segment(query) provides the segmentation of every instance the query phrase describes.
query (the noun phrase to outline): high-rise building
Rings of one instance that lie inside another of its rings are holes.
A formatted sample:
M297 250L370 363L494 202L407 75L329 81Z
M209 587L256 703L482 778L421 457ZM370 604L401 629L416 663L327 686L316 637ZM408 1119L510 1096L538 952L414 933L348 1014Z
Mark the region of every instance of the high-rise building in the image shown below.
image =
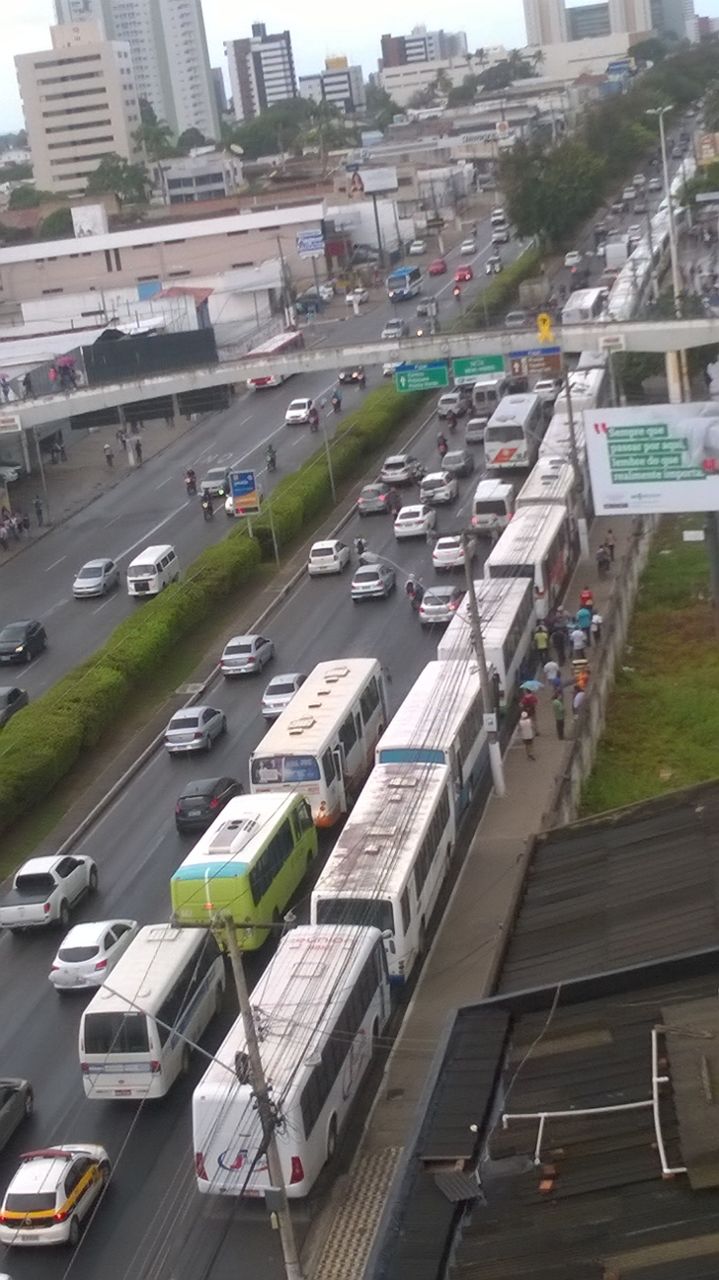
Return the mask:
M241 121L255 117L270 106L297 97L297 89L290 31L267 34L265 23L252 24L252 37L225 42L235 119Z
M381 62L383 68L401 66L416 62L438 61L467 55L468 49L466 33L462 32L428 31L423 25L412 29L411 34L404 36L393 36L389 34L381 36Z
M211 67L211 73L212 81L218 113L221 118L228 110L228 103L223 71L222 67Z
M694 0L651 0L651 6L652 24L658 33L673 36L681 40L686 38L695 19Z
M602 3L584 4L566 10L568 29L568 39L572 41L590 38L604 37L611 34L609 11L609 7L606 1Z
M211 75L201 0L55 0L58 21L69 22L96 21L109 39L129 42L138 96L150 103L158 118L167 122L177 135L192 127L200 130L207 138L219 137L219 117Z
M611 33L628 33L651 32L653 28L651 8L651 0L609 0L609 10Z
M299 96L316 102L326 101L343 113L350 114L365 106L365 93L363 73L360 66L350 66L346 57L333 57L325 59L325 69L316 75L299 76Z
M78 196L85 193L88 177L107 154L116 153L132 161L142 157L132 135L140 126L140 113L129 46L126 42L104 40L94 21L50 28L52 49L15 56L15 62L37 187L59 195Z
M523 0L526 31L526 41L529 46L563 43L568 39L567 17L564 0Z

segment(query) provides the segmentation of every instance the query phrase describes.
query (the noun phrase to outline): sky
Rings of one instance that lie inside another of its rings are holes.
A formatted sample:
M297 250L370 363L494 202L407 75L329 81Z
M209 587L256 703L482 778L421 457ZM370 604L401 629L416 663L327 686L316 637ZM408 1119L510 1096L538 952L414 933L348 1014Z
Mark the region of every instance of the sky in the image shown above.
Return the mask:
M392 34L404 34L421 22L431 29L466 30L470 49L497 44L521 48L525 38L522 0L505 0L499 5L480 4L471 6L472 20L465 0L393 0L390 18L387 5L380 0L365 0L354 22L332 20L333 5L323 6L323 17L309 28L305 16L308 10L286 0L257 0L250 8L243 5L247 18L230 18L228 0L202 0L211 64L224 66L223 41L250 35L251 22L264 21L269 31L289 29L291 33L297 74L310 74L322 68L326 55L346 54L352 63L360 63L366 76L375 69L380 50L380 36L389 29ZM23 122L13 60L15 54L49 48L48 26L54 21L54 0L22 0L22 18L2 12L2 41L0 47L0 132L17 130ZM719 0L697 0L696 12L710 16L719 16ZM14 8L10 0L0 0L1 10ZM338 16L344 6L336 6Z

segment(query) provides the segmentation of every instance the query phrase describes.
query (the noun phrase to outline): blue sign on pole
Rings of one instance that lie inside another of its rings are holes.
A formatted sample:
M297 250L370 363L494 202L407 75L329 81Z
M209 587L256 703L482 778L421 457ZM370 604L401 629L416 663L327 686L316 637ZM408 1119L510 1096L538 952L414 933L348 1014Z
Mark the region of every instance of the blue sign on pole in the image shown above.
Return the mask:
M321 227L314 229L308 229L297 233L296 238L297 253L301 257L323 256L324 252L324 239Z
M235 516L241 516L259 513L260 507L260 496L257 485L255 471L230 471L230 487L233 500Z

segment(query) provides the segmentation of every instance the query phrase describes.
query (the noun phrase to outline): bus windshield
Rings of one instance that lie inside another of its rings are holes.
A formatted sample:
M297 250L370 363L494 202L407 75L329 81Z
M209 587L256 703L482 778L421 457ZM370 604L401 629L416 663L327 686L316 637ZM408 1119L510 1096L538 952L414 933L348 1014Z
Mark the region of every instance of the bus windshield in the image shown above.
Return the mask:
M251 780L253 785L295 784L320 780L319 763L315 757L307 755L276 755L256 758L251 761Z
M394 925L391 900L375 898L370 899L351 897L353 898L320 898L317 902L317 923L329 925L357 925L363 927L377 927L381 932L394 931Z

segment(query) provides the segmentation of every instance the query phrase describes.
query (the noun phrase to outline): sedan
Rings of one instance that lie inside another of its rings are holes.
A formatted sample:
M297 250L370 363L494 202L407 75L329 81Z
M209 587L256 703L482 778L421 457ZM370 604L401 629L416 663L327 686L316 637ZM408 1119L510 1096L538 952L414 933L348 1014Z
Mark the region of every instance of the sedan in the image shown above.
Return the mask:
M467 420L465 428L465 443L470 444L481 444L484 440L485 431L489 418L486 416L474 416Z
M474 471L475 465L475 461L471 452L466 449L460 449L447 452L442 460L442 467L445 472L458 477L465 477L470 475Z
M453 502L458 497L458 483L456 478L443 471L428 474L423 479L420 486L420 499L423 504L445 504Z
M356 365L339 371L338 380L340 384L348 385L357 385L364 386L366 381L366 375L364 366L360 365Z
M378 564L361 566L354 575L351 586L351 597L354 602L370 598L387 598L395 587L395 573L392 567L383 563Z
M577 250L571 250L566 253L564 259L564 264L565 268L574 269L580 265L582 261L582 253Z
M396 539L424 536L436 526L436 512L430 507L423 504L414 504L401 508L394 522L394 531Z
M8 663L29 662L46 648L47 639L44 627L37 620L28 620L5 625L0 631L0 663Z
M427 270L429 276L439 276L447 273L447 264L444 258L437 258L430 263Z
M380 480L392 485L405 485L420 480L424 470L421 463L412 455L405 454L387 456L381 469Z
M473 270L471 266L467 265L457 267L454 276L455 283L467 282L473 280Z
M229 800L244 793L244 787L233 777L215 777L191 781L185 785L175 804L175 824L178 832L195 831L204 831L225 806Z
M104 596L110 590L118 586L120 574L119 568L112 559L98 559L87 562L77 573L73 585L73 596L78 598Z
M367 289L359 287L348 292L345 297L345 301L347 305L364 304L369 301L369 293Z
M266 720L274 720L285 710L298 690L305 681L306 677L303 673L294 672L279 675L272 678L266 687L262 697L262 714Z
M408 253L412 256L419 256L425 253L427 248L426 241L420 238L413 240L409 246Z
M468 237L461 242L459 252L463 255L472 255L477 251L475 238L471 237Z
M104 1148L94 1144L69 1145L64 1144L25 1153L20 1158L20 1164L8 1186L0 1208L0 1241L9 1246L51 1247L59 1243L77 1247L83 1226L91 1219L93 1207L100 1199L111 1175L110 1160Z
M165 731L164 738L166 749L170 755L211 750L216 739L226 732L227 726L225 714L216 708L201 705L183 708L174 714Z
M349 563L350 557L350 551L348 546L339 540L332 540L315 542L310 549L307 568L309 576L319 576L327 574L341 574Z
M389 504L391 492L391 488L387 483L380 482L372 484L368 484L363 487L357 500L357 509L360 517L387 512L390 508Z
M522 310L514 310L506 313L504 320L505 327L512 328L527 328L530 324L529 318L526 312Z
M16 712L28 704L29 698L27 691L16 686L0 686L0 727L4 726Z
M6 1145L12 1135L23 1119L28 1118L32 1115L33 1107L33 1091L29 1082L22 1078L0 1078L0 1150Z
M114 919L99 922L85 923L74 926L63 939L51 967L49 980L58 992L100 987L139 930L137 921L126 919Z
M419 608L419 617L422 627L427 626L448 623L454 615L465 593L458 587L440 585L429 588L425 592Z
M313 402L311 398L298 398L290 402L285 414L285 425L302 425L308 423L310 418L310 414L313 407Z
M204 478L200 481L199 488L199 493L209 492L212 497L224 497L229 488L229 480L228 469L224 466L217 466L209 469Z
M465 555L462 538L457 534L441 536L435 544L432 553L432 561L434 569L438 572L442 572L464 567L465 561ZM473 558L476 552L476 543L474 539L470 539L468 543L469 559Z
M220 669L226 677L259 672L275 655L274 642L257 634L234 636L225 645L220 663Z

